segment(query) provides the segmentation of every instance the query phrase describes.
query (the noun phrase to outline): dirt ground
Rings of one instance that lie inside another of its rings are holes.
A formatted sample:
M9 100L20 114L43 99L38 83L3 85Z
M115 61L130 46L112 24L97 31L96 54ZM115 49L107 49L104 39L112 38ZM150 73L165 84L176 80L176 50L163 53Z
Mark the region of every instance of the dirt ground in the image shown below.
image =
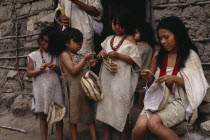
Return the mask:
M40 140L39 121L39 119L33 114L31 114L31 113L21 117L16 117L11 113L5 113L5 112L0 114L0 125L8 126L18 128L27 131L27 134L22 133L5 129L1 128L0 129L0 140ZM79 132L79 136L80 140L89 140L90 138L89 132L88 131L87 126L78 126ZM51 140L56 140L56 134L55 125L53 128L53 134L51 134L52 126L53 125L49 125L48 132L48 139ZM69 131L68 124L65 120L64 123L64 140L70 140L70 136Z
M27 112L24 116L18 117L14 116L11 112L7 111L0 111L0 125L8 126L18 128L27 131L27 134L22 133L5 129L1 128L0 129L0 140L41 140L40 136L39 125L39 119L31 111ZM191 132L181 137L181 140L210 140L210 137L205 136L201 133L195 132ZM91 139L87 126L82 125L78 125L78 134L79 140L91 140ZM140 111L138 107L134 106L131 111L130 118L130 129L131 131L133 127L140 112ZM70 140L70 135L68 122L64 118L64 140ZM101 140L103 136L103 126L101 122L96 121L96 125L97 133L99 140ZM54 125L53 134L51 134L52 126L53 125L49 125L48 132L48 140L56 140L56 132L55 127ZM115 140L120 140L120 133L113 129L112 132L112 139ZM159 140L153 136L149 135L148 134L146 140Z
M15 131L8 130L6 129L0 128L0 140L41 140L40 136L39 125L39 120L34 114L30 113L20 117L16 117L11 113L5 111L0 113L0 125L13 127L25 130L26 132L27 130L27 134L22 133ZM78 128L78 134L79 140L91 140L91 138L87 126L79 125ZM70 135L69 130L68 123L65 118L64 121L64 140L70 140ZM53 125L49 125L48 132L48 139L51 140L56 140L56 132L55 127L54 125L53 134L51 134L52 126ZM102 138L103 134L102 132L103 128L102 124L100 122L96 122L97 128L97 134L99 138ZM115 131L113 131L113 140L118 140L119 138L119 133L118 133Z

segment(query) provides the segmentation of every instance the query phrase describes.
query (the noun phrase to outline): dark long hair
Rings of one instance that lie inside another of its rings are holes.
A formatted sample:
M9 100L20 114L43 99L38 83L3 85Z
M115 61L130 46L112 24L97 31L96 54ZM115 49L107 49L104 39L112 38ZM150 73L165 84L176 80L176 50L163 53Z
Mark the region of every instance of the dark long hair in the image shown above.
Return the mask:
M183 22L178 17L172 16L171 17L167 17L161 20L158 25L157 28L157 37L158 35L158 30L161 29L166 29L170 31L170 32L174 34L176 43L178 48L177 56L180 57L180 62L178 66L179 70L180 69L185 67L185 63L190 53L190 49L194 50L197 54L198 53L198 49L197 48L192 42L187 32L187 30ZM164 59L164 57L169 53L160 45L161 47L158 54L157 59L157 63L160 68L162 67L162 63Z
M147 23L139 23L136 29L137 29L141 36L141 40L147 42L152 48L153 50L156 43L155 42L154 35L154 31L152 27L149 23L145 22Z
M133 14L129 9L123 7L119 7L115 9L112 16L112 20L114 23L114 25L118 24L123 28L125 29L125 34L128 35L134 35L135 32L136 22L135 18Z
M82 44L83 40L83 34L77 29L70 27L66 27L68 28L65 28L62 32L64 42L64 45L62 45L60 51L61 51L60 54L62 51L66 51L68 49L66 45L65 44L66 43L72 39L73 41L77 43Z
M43 41L45 35L46 36L48 37L48 46L47 51L52 55L58 55L56 56L60 55L61 49L62 47L60 46L64 45L64 41L63 37L61 33L57 28L50 26L48 26L41 30L41 32L38 38L38 45L41 45L41 41Z

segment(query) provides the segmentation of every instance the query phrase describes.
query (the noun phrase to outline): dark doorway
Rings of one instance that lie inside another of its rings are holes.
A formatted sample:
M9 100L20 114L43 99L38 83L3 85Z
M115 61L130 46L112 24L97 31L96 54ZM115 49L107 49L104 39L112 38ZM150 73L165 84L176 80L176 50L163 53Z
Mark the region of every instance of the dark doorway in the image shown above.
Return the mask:
M136 17L136 21L139 22L145 21L146 15L146 0L102 0L102 2L104 9L104 15L103 22L105 26L104 28L104 32L103 37L107 37L106 36L111 34L111 18L113 10L118 7L124 7L129 9L133 12Z

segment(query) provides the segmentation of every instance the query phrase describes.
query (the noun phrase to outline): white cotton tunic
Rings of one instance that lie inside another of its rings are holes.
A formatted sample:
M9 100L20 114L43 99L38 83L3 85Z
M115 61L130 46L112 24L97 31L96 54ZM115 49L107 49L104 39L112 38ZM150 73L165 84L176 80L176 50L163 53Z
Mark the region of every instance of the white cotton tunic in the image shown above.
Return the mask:
M98 102L97 107L96 115L96 119L109 125L113 127L119 131L122 132L125 126L126 120L133 103L134 92L137 84L139 74L139 70L142 64L140 55L139 54L138 47L133 43L127 40L126 39L117 51L118 53L123 54L132 58L135 63L136 64L129 64L121 60L118 59L112 60L117 63L117 71L114 75L108 71L102 63L102 65L100 73L100 79L102 92L104 93L104 99ZM113 51L110 46L110 41L113 36L110 36L101 44L104 50L108 53L112 51ZM120 42L121 38L117 36L116 36L114 40L114 46L115 46Z
M51 70L47 67L44 72L43 72L37 76L32 78L33 86L33 92L35 100L35 112L38 113L43 112L46 114L48 113L48 109L49 105L51 105L53 101L57 101L59 103L63 104L63 96L60 79L58 74L54 71ZM33 60L34 64L34 70L36 70L40 69L41 65L43 64L42 61L40 53L40 49L29 54L28 57L29 57ZM50 63L51 59L51 55L48 53L44 51L43 52L43 56L46 62L46 63ZM56 64L58 68L59 66L59 61L58 57L54 57L52 64Z
M85 54L89 52L92 52L94 48L94 32L92 28L92 26L89 20L88 15L85 11L80 8L75 4L70 1L72 0L60 0L62 6L64 7L65 11L65 15L68 17L70 17L71 27L75 28L81 31L83 35L83 44L81 50L77 53L81 54ZM103 14L103 8L101 4L100 0L78 0L80 1L87 5L92 6L97 9L100 13L100 14L98 17L94 17L92 16L94 19L99 21L102 18ZM56 14L56 19L59 23L59 19ZM56 11L59 10L59 6L60 8L59 4L56 10ZM65 28L64 26L63 30Z

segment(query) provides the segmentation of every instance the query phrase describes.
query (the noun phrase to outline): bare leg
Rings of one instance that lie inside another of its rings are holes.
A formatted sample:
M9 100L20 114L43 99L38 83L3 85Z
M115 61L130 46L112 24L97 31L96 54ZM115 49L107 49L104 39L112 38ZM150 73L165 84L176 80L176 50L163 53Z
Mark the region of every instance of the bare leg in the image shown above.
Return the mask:
M101 140L111 140L110 130L110 126L106 124L104 124L104 138Z
M70 130L71 136L71 140L77 140L77 124L70 123Z
M59 140L63 140L63 121L61 121L57 123L56 124L57 138Z
M171 129L167 127L162 124L162 121L159 115L157 114L153 114L155 115L152 115L150 119L148 121L147 125L150 131L160 138L162 140L180 140L179 136L172 130Z
M145 136L146 133L148 129L147 126L148 119L146 115L141 115L138 119L132 132L132 140L144 140Z
M40 126L41 136L42 140L47 140L48 130L48 124L46 119L47 117L48 116L43 113L40 113Z
M92 139L93 140L97 140L96 135L96 130L95 125L96 124L92 123L88 125L89 129Z
M125 127L121 135L121 140L128 140L129 126L129 117L128 115L126 122Z

